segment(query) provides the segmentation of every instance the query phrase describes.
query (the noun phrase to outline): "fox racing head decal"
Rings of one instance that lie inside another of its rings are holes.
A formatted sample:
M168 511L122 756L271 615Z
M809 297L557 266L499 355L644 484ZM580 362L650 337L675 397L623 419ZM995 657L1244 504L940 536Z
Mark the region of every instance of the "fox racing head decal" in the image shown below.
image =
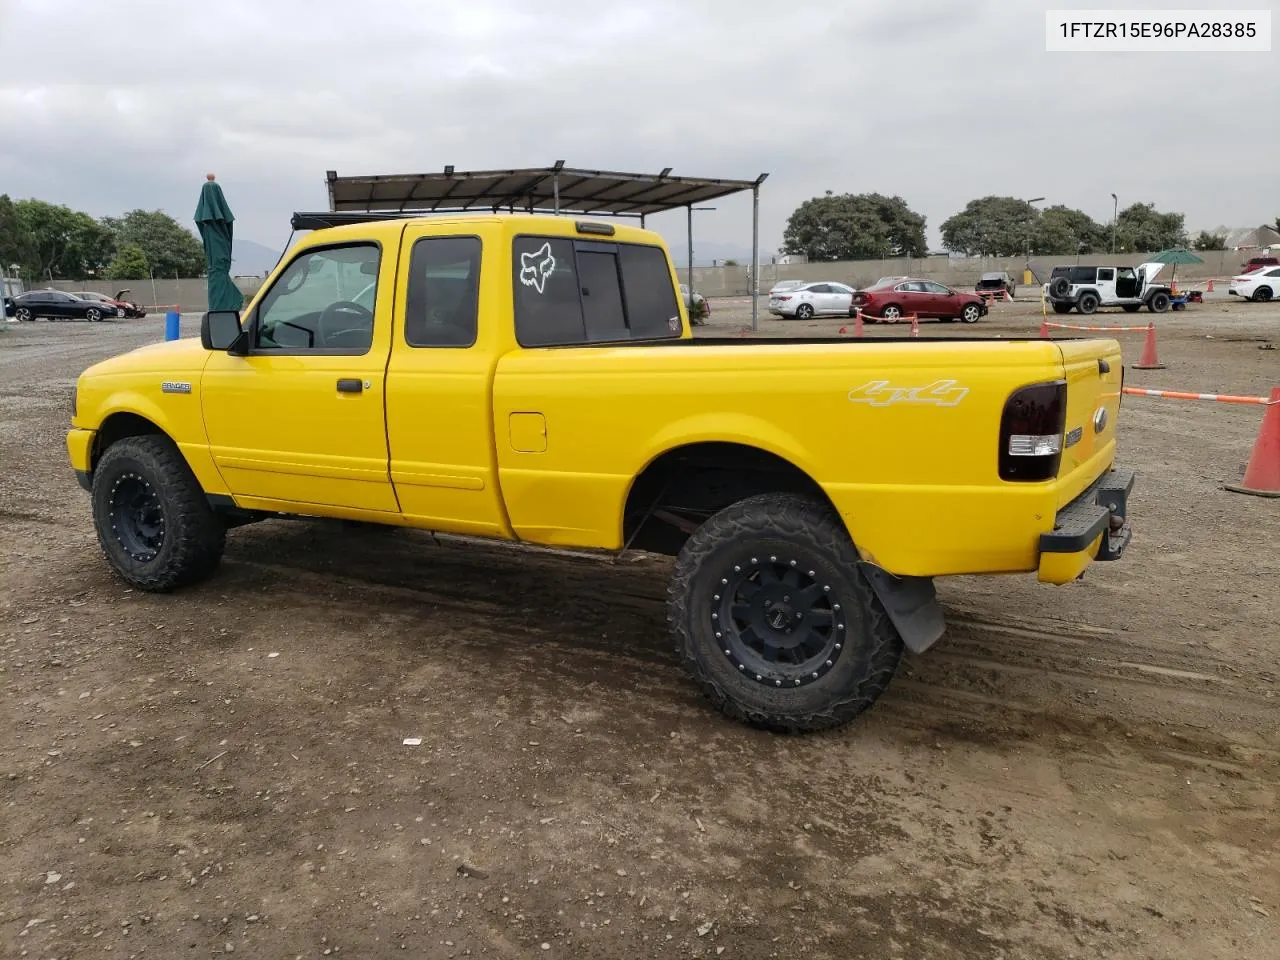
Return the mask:
M539 294L544 294L546 280L555 269L556 261L551 252L550 243L546 241L539 249L533 252L521 254L521 269L519 277L521 283L526 286L534 287Z

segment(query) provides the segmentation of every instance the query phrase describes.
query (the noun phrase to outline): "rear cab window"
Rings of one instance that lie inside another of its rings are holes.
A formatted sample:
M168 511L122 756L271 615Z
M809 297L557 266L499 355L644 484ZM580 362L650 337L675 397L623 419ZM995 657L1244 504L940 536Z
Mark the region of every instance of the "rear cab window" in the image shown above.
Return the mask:
M516 340L524 347L581 345L591 343L679 339L683 332L676 292L665 252L661 247L635 243L590 241L556 237L521 235L513 240L513 283Z

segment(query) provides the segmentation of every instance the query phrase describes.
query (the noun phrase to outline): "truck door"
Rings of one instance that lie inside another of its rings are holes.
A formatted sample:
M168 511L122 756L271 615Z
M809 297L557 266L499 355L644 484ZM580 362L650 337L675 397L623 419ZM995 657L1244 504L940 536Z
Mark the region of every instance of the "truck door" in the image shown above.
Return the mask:
M403 513L439 531L474 535L511 537L498 487L491 404L491 384L499 348L495 341L498 323L479 324L480 312L501 314L505 307L482 292L481 275L484 241L475 234L440 235L439 228L427 224L407 226L402 238L400 281L396 289L395 326L388 370L387 415L391 476ZM485 287L497 291L510 291L510 279L504 272Z
M212 456L229 489L241 505L262 509L296 509L301 504L360 511L399 512L389 475L383 392L390 335L397 256L371 241L353 241L303 249L279 275L246 320L249 342L247 357L213 352L201 379L201 405Z

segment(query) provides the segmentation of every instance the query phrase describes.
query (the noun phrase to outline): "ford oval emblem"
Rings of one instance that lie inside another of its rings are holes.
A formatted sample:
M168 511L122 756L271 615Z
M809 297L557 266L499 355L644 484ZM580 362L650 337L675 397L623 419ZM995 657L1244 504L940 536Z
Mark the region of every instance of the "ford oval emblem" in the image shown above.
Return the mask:
M1108 413L1106 407L1099 407L1095 412L1093 419L1093 424L1095 433L1102 433L1107 425L1108 419Z

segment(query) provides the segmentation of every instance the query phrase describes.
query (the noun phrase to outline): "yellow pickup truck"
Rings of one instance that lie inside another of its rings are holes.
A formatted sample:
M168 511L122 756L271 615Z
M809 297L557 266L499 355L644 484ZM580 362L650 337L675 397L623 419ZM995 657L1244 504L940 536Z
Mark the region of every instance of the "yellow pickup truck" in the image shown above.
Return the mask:
M159 343L95 364L78 379L67 443L71 465L90 496L98 539L111 567L135 588L165 592L213 574L231 526L282 515L338 518L553 547L662 552L674 557L668 620L681 661L714 702L730 716L772 728L799 730L837 726L866 709L887 686L905 647L923 652L944 630L932 578L944 575L1035 572L1044 583L1069 583L1094 560L1116 560L1130 541L1126 505L1134 474L1113 466L1123 370L1119 345L1111 340L693 338L667 249L655 232L567 217L488 214L371 221L314 231L291 250L243 313L206 313L199 338Z

